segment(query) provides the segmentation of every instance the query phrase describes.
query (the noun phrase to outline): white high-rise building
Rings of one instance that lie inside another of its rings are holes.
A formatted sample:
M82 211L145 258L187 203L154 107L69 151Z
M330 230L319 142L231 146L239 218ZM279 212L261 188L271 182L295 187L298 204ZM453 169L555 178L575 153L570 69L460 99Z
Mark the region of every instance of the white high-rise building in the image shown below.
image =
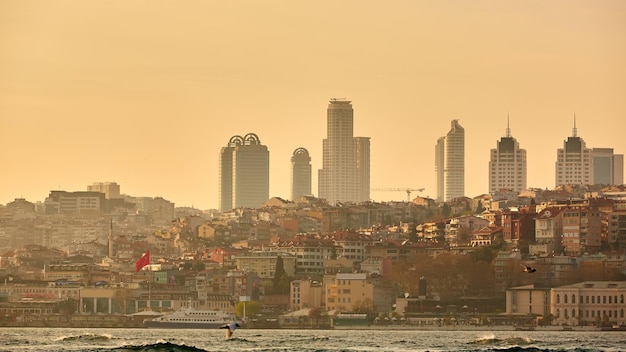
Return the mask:
M568 185L594 185L593 172L594 167L593 164L592 149L587 147L583 139L577 135L576 123L574 118L574 126L572 136L567 138L564 142L563 148L557 149L557 157L555 175L555 186Z
M525 149L520 149L517 140L512 137L507 118L507 124L506 135L500 139L497 144L497 148L491 149L490 153L489 170L489 193L492 194L502 190L511 190L519 193L523 191L527 188L527 161Z
M361 198L365 194L369 195L369 139L366 148L361 140L359 160L367 160L367 177L360 175L357 163L357 140L353 136L353 109L350 101L339 99L331 99L327 111L327 138L323 140L323 153L322 168L318 173L318 189L319 197L332 204L339 202L358 202L370 200ZM362 191L367 188L367 192Z
M295 201L298 197L311 195L311 177L312 175L311 158L307 149L303 148L297 148L293 153L291 160L291 200Z
M258 208L269 199L269 152L266 146L262 145L257 135L253 133L249 133L244 136L232 136L227 146L221 149L220 158L220 180L220 211L228 211L234 208Z
M435 161L437 185L437 202L447 201L465 196L464 183L464 128L459 124L457 119L451 120L451 129L446 135L438 139L435 150Z

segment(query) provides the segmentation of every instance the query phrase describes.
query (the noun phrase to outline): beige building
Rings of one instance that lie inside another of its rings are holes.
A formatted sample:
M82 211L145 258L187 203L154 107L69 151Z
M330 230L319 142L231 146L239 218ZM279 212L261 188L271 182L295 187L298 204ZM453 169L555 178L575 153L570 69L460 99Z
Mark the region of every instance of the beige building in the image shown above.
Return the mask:
M326 306L329 311L336 310L339 312L360 312L364 310L373 311L374 293L374 285L366 281L367 277L365 273L338 273L335 277L335 279L326 285Z
M610 325L626 323L626 303L625 299L626 293L626 281L585 281L574 284L552 288L551 299L553 303L551 307L551 314L555 317L553 323L558 325L562 324L577 325Z
M544 287L537 287L533 284L506 289L506 313L509 315L520 315L533 316L531 315L546 317L550 312L550 288Z
M291 282L290 289L290 299L289 306L291 311L295 311L306 308L322 308L325 302L324 287L322 283L312 280L295 280Z
M275 275L276 263L279 256L283 259L283 267L287 275L288 276L293 277L295 273L296 257L293 255L288 253L275 251L255 251L236 256L235 259L237 270L247 272L255 272L260 279L273 279Z

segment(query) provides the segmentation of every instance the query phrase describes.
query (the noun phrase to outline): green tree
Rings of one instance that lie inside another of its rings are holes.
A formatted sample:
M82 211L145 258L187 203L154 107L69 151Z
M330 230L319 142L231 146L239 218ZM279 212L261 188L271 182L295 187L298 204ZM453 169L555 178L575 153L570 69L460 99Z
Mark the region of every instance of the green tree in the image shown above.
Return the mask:
M276 260L276 264L274 276L272 283L273 285L274 292L280 292L284 287L284 282L287 276L287 274L284 268L284 263L282 257L279 255Z

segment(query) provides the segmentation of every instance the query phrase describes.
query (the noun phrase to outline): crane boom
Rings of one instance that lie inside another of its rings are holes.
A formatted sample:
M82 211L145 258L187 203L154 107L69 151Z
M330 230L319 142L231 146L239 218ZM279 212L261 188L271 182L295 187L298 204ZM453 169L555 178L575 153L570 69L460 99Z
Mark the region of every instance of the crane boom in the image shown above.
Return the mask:
M414 191L421 192L425 190L425 188L375 188L371 190L374 191L403 191L407 193L407 202L411 202L411 193Z

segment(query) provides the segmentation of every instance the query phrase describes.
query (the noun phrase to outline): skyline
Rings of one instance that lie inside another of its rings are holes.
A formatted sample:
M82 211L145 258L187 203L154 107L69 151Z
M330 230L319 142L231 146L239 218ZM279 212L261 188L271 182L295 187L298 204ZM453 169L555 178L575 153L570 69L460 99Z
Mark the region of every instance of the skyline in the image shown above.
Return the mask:
M465 128L465 194L470 197L488 192L488 165L491 150L506 131L508 114L512 136L528 154L528 187L553 189L557 150L572 133L575 113L578 134L590 148L613 148L616 154L626 154L626 141L622 133L626 108L626 3L619 1L551 1L501 2L479 6L469 1L399 1L383 5L370 1L337 3L323 0L314 4L192 1L183 5L174 3L89 1L8 1L0 3L0 155L0 205L19 197L42 202L52 190L80 191L95 182L117 182L123 193L135 196L160 196L180 206L219 209L219 151L234 134L256 133L270 152L270 195L290 199L290 159L295 149L305 147L311 155L313 193L317 195L317 172L322 166L322 144L326 131L326 110L329 99L346 97L354 107L354 135L371 137L371 188L427 188L411 196L436 197L434 149L437 138L445 134L454 118ZM406 200L405 192L370 192L373 201Z

